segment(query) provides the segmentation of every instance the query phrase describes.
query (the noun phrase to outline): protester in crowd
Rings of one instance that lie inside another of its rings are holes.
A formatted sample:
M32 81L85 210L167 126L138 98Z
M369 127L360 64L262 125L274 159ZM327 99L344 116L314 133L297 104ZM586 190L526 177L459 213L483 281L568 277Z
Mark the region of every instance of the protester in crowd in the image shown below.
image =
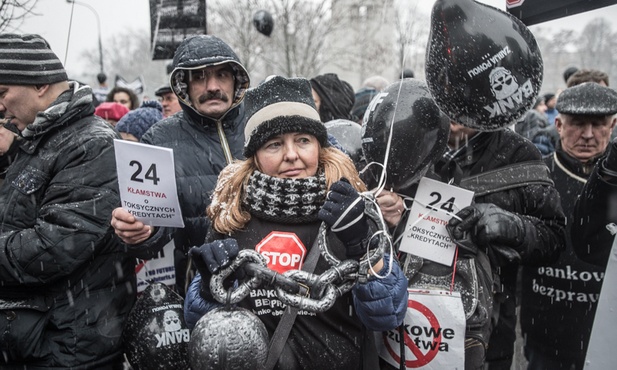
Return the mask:
M250 84L249 75L231 48L223 40L211 35L200 35L187 38L177 48L173 61L174 69L170 77L170 86L179 100L183 111L157 123L142 137L141 142L173 149L179 202L185 227L181 229L165 228L153 228L138 221L126 210L121 208L115 209L111 221L116 233L127 244L146 247L153 246L162 247L173 238L175 246L176 284L180 294L184 295L187 278L187 253L190 247L203 244L209 224L204 211L210 203L210 197L220 171L235 158L241 158L244 141L244 95Z
M155 94L158 98L163 108L163 113L164 117L168 117L176 113L181 111L182 109L177 97L172 90L168 83L156 89Z
M548 122L550 126L554 125L555 117L557 116L558 112L555 107L557 99L557 95L553 93L548 93L544 94L544 100L547 108L545 112L546 117Z
M582 69L578 70L569 77L567 81L567 87L575 86L587 82L594 82L606 87L610 86L609 85L609 76L604 72L599 70L593 69Z
M106 101L109 90L110 90L107 84L107 77L105 73L101 72L96 75L97 81L99 86L93 90L94 95L95 99L95 107L102 103Z
M617 231L617 182L617 139L613 139L603 157L598 161L576 201L570 236L577 256L581 259L604 269L607 265Z
M117 122L125 115L129 112L129 109L125 106L119 103L113 102L103 102L96 107L94 114L102 118L106 121L113 126L116 126Z
M515 123L514 131L526 138L532 141L541 129L548 127L548 122L545 114L546 108L543 97L538 97L535 102L532 108L522 117ZM542 152L542 149L538 148Z
M319 259L313 273L318 275L333 267L320 253L316 240L322 220L331 228L326 247L340 259L366 260L367 250L388 245L386 236L376 234L380 227L365 214L365 202L359 193L366 190L351 160L338 150L330 147L325 128L314 105L309 80L299 78L289 79L277 76L266 81L247 94L251 109L245 131L244 161L238 161L222 171L207 212L212 222L205 245L191 249L190 254L200 273L194 281L185 301L187 324L191 327L204 310L213 300L210 284L211 277L232 262L242 249L256 250L266 257L275 252L297 256L301 261L293 266L284 265L271 258L268 267L281 273L287 270L298 269L314 255ZM382 278L369 277L367 283L357 283L351 292L343 293L327 311L314 313L304 310L299 312L277 361L276 369L322 369L329 368L352 369L377 368L377 352L375 348L360 346L368 340L374 346L372 333L363 331L363 324L370 330L389 330L401 324L405 314L407 302L407 282L396 262L385 255L373 268ZM271 338L286 308L278 300L272 285L255 290L238 304L253 311L265 325ZM307 249L306 256L290 246L283 250L271 237L274 233L291 235ZM269 298L271 310L259 310L264 297Z
M617 130L613 128L611 142L601 159L597 160L594 168L577 199L573 219L571 236L575 252L583 260L598 266L605 267L615 238L617 219L617 204L617 139L614 134ZM608 85L608 77L602 77L600 73L590 72L595 76Z
M140 142L141 138L150 127L159 121L163 119L163 108L159 102L152 100L144 101L140 107L127 113L126 115L122 117L116 126L117 131L118 131L123 139L136 142Z
M559 196L548 176L546 165L540 161L541 156L532 143L509 130L482 132L451 122L448 144L449 150L426 176L450 182L475 192L474 204L461 210L449 222L447 227L451 237L459 247L459 258L475 258L478 276L478 284L493 277L492 296L484 308L485 321L479 321L480 325L468 325L465 346L465 369L481 369L486 365L490 369L510 369L512 361L516 336L516 283L519 264L530 264L547 263L556 259L564 245L564 217L559 202ZM402 202L390 199L387 203L390 207L390 223L398 225L394 233L394 240L398 240L405 227L409 212L396 215L402 206ZM447 267L425 260L421 267L438 276L447 275ZM410 258L413 267L418 263L410 253L400 258L404 267ZM485 273L484 252L488 258L491 272ZM492 320L485 319L492 314ZM482 300L477 300L478 308Z
M139 99L133 90L129 88L118 86L116 86L108 92L106 102L115 102L124 105L127 109L131 110L136 109L139 105Z
M494 316L498 320L487 343L486 360L489 369L510 369L512 361L516 336L516 290L519 265L528 265L553 262L564 248L564 217L559 201L559 196L548 176L546 165L540 161L541 157L534 145L509 130L481 132L453 123L448 144L450 150L434 168L444 181L460 178L460 185L476 192L473 205L462 210L449 223L450 235L457 244L465 244L468 237L479 249L487 251L492 269L498 276L494 300ZM479 189L482 182L478 179L487 180L488 188Z
M353 89L350 84L345 81L339 79L338 75L333 73L327 73L325 74L316 76L310 80L314 101L323 123L336 119L343 119L355 121L351 113L355 100L355 95Z
M355 92L354 104L350 113L355 117L358 124L362 124L363 118L366 110L373 97L379 92L389 85L388 80L381 76L371 76L365 80L361 88Z
M522 276L521 325L525 339L525 354L529 362L528 369L583 369L597 301L602 283L601 269L582 261L575 256L571 238L566 236L566 249L555 263L538 266L524 266ZM554 123L560 136L560 142L555 152L545 160L561 199L561 204L567 219L567 235L572 224L574 203L593 167L608 145L611 132L616 122L614 115L617 111L617 92L592 81L566 89L560 94L556 107L559 112ZM589 279L575 278L565 271L573 271L579 276L589 276L594 278Z
M543 156L547 156L553 153L560 140L559 134L554 124L538 130L531 140L541 152ZM601 71L592 69L582 69L574 72L569 78L566 86L571 87L587 82L594 82L604 86L609 86L609 78L607 74ZM612 137L614 139L617 134L617 130L613 130Z
M566 68L563 73L563 77L564 81L569 88L571 86L567 85L568 83L569 78L574 74L580 70L578 68L574 66L569 66L571 67Z
M37 35L0 34L0 110L9 122L0 132L0 157L13 156L0 191L0 310L1 351L0 369L118 369L122 364L121 333L126 319L135 299L135 257L129 258L114 237L109 221L112 210L120 204L117 181L113 141L118 136L112 127L94 115L93 95L90 87L68 80L64 67L45 40Z

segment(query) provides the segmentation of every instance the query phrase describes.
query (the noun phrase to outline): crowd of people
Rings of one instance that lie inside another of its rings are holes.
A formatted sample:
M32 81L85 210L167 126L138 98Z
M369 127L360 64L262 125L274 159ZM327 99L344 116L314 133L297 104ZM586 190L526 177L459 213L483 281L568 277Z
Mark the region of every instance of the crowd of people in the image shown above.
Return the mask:
M408 289L462 289L465 314L464 369L511 369L518 322L522 328L528 369L582 369L613 236L603 225L617 221L612 205L617 181L617 141L611 139L616 124L617 96L603 71L568 69L565 90L537 97L532 109L509 128L485 132L451 121L443 155L424 169L426 177L475 192L473 204L451 213L446 232L459 248L453 268L399 250L415 200L388 189L368 189L359 161L327 129L327 123L340 119L361 126L389 81L380 76L369 77L357 91L333 72L307 78L270 77L256 86L232 48L217 36L203 35L186 38L176 50L168 83L155 90L156 100L139 101L138 95L128 87L106 87L106 75L98 75L98 90L71 80L47 42L38 35L0 34L0 114L6 119L0 130L0 164L3 170L0 191L0 331L0 368L65 369L119 369L126 365L121 333L137 297L135 266L137 258L152 259L173 239L176 293L184 299L184 323L196 336L212 311L229 308L233 287L247 287L248 296L234 305L252 312L275 344L268 349L264 369L385 369L398 368L380 358L379 333L403 331L411 300ZM113 140L122 139L173 149L177 192L184 228L152 227L121 206ZM330 293L331 303L314 303L315 310L295 309L280 297L281 276L316 276L322 280L334 269L340 279L345 273L332 261L349 261L356 274L352 286L333 288L334 278L305 293L309 299ZM254 272L238 269L223 282L228 299L216 284L220 273L254 250L276 274L264 288L246 285ZM394 84L415 76L406 69ZM282 263L284 255L296 263ZM322 236L322 225L331 232Z

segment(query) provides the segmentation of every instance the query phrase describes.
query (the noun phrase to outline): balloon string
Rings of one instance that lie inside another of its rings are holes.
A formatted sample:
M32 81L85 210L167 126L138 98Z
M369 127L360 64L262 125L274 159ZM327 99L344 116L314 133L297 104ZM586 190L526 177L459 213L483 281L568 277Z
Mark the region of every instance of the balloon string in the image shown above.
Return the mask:
M69 47L71 33L73 16L75 2L71 2L71 10L69 23L69 27L67 36L67 40L65 53L64 60L64 67L67 68L67 62Z

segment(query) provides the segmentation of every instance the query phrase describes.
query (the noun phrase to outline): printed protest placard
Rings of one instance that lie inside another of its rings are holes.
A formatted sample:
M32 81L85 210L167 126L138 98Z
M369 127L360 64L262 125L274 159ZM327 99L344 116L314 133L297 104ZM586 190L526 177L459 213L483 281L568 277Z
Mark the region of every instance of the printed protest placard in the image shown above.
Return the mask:
M455 252L456 246L449 236L446 227L449 220L461 209L471 204L474 192L427 178L422 178L419 185L407 222L404 234L401 243L400 250L451 267Z
M596 310L585 363L584 370L598 370L609 369L615 366L616 356L614 351L617 345L617 341L614 328L614 322L617 309L617 237L613 244L609 257L602 286L598 304Z
M149 260L138 260L135 269L137 281L137 289L138 293L144 291L151 282L164 284L168 286L174 286L176 282L176 278L174 260L174 241L172 240L166 244L156 257Z
M173 154L171 149L116 139L114 141L116 161L122 207L132 214L143 223L153 226L174 227L184 227L178 202Z
M380 333L377 342L380 355L384 360L398 369L400 363L404 362L406 369L464 369L465 316L460 293L437 290L425 290L409 289L408 307L404 321L402 335L400 331L396 329ZM405 354L401 354L401 340L404 344Z

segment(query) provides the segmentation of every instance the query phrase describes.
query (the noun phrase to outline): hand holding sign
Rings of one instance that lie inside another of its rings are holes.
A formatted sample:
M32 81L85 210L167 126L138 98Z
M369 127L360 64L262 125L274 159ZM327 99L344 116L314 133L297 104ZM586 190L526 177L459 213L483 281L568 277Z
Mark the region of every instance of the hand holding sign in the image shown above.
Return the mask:
M130 213L126 210L118 206L112 213L111 226L113 227L116 234L124 243L132 245L140 243L148 239L151 235L153 231L153 227L149 225L145 225L143 222L139 221Z
M173 153L171 149L116 139L114 142L120 194L123 208L131 214L134 219L118 211L113 213L116 215L115 223L118 227L116 233L121 230L128 239L141 239L146 233L143 227L135 221L140 221L144 225L157 226L180 227L184 226L177 197Z

